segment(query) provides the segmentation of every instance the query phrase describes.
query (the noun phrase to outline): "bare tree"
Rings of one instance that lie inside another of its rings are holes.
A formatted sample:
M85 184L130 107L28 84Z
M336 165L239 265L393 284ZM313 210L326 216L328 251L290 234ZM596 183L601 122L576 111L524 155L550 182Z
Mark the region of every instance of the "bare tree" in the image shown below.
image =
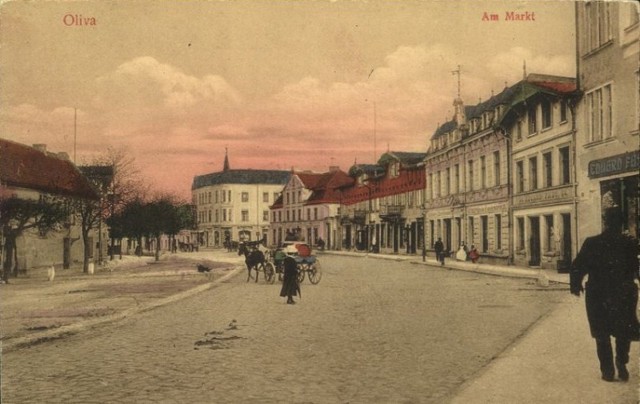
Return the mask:
M113 178L105 199L106 211L107 217L111 217L116 215L123 210L126 205L135 200L144 200L148 191L148 187L141 176L139 171L135 164L135 159L128 154L125 148L109 148L104 156L100 159L99 164L112 166L113 172ZM114 259L115 243L116 238L112 231L110 235L110 246L109 250L110 260Z

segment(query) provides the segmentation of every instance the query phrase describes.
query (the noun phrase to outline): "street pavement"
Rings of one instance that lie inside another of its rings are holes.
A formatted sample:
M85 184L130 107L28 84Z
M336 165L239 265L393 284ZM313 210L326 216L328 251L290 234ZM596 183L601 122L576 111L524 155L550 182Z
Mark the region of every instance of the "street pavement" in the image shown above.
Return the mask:
M465 382L455 395L446 400L453 403L639 403L638 343L632 344L631 361L629 365L630 382L601 382L594 342L590 336L584 308L584 299L571 296L567 290L556 309L532 326L515 342L495 358L476 375ZM43 274L21 279L14 285L0 285L2 323L3 353L20 350L38 343L82 332L88 329L133 316L137 312L151 309L203 291L238 274L242 269L242 260L228 254L216 254L209 251L189 256L195 260L214 257L216 261L223 260L230 265L213 270L213 276L207 277L188 269L160 272L163 276L156 276L172 284L184 284L180 287L160 287L151 293L147 299L128 299L128 305L115 295L111 299L103 295L99 298L101 306L93 306L93 317L83 316L65 316L66 324L50 328L36 329L26 336L15 324L26 307L36 310L42 310L50 306L48 300L76 299L81 293L68 293L72 290L83 291L89 281L123 279L135 282L138 277L134 275L123 278L119 270L97 272L95 276L59 271L54 282L49 282ZM568 285L568 275L552 271L447 261L444 268L500 276L532 278L540 285ZM439 263L429 258L423 263L420 257L398 255L366 254L371 258L405 261L409 265L425 265L425 271ZM360 253L326 252L323 254L364 255ZM102 315L104 307L112 308L108 315Z

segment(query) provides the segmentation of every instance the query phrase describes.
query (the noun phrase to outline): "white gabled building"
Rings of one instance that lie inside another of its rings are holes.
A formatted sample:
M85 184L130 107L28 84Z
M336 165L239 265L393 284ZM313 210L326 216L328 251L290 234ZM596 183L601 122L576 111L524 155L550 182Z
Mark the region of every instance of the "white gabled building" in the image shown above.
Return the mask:
M339 213L341 193L341 189L350 186L354 180L336 167L331 167L329 172L323 173L299 172L292 172L287 184L282 188L281 196L271 207L271 230L268 236L268 245L278 245L287 240L302 240L315 247L319 240L323 240L327 248L334 249L339 246Z

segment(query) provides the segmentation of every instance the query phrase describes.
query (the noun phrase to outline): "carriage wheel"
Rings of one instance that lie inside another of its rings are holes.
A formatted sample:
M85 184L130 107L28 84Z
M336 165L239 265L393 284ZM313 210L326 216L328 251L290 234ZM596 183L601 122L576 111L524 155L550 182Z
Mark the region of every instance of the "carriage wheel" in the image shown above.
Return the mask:
M268 283L273 284L275 280L275 267L272 262L267 262L264 266L265 281Z
M315 264L310 267L308 271L308 276L311 283L315 285L319 283L322 277L322 273L319 266L319 262L320 261L316 260Z
M298 272L297 279L299 283L302 283L304 280L306 272L308 268L308 265L303 263L298 265Z

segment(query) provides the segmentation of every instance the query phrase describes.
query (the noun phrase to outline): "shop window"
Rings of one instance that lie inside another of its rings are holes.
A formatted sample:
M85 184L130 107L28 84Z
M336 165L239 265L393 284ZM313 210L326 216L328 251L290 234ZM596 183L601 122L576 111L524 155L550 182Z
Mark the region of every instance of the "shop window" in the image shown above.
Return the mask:
M525 222L523 217L518 217L517 220L517 246L518 250L522 250L521 251L525 249Z
M555 251L554 225L553 215L548 215L544 216L545 222L545 243L547 251Z

